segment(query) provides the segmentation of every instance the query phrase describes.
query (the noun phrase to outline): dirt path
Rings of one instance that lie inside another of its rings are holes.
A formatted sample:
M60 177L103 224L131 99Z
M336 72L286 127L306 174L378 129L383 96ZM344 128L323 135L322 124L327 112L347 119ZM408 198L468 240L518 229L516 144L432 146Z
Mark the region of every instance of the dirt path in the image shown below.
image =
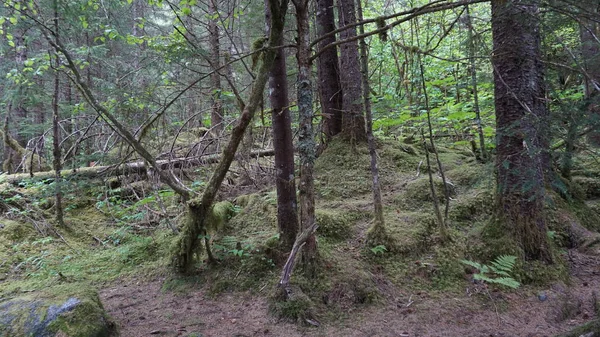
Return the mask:
M122 336L128 337L147 336L362 336L433 336L474 336L533 337L552 336L594 318L593 293L600 288L600 262L597 257L570 251L569 256L572 278L569 287L557 284L541 290L521 289L516 292L489 292L482 286L465 282L465 293L460 295L430 294L424 292L412 294L405 293L399 288L389 289L396 297L385 296L381 303L347 312L337 321L323 323L321 327L304 327L290 323L278 322L267 315L267 304L264 294L230 293L211 298L201 289L183 294L161 291L162 280L117 285L103 290L100 295L106 309L119 324ZM387 288L394 286L384 282Z

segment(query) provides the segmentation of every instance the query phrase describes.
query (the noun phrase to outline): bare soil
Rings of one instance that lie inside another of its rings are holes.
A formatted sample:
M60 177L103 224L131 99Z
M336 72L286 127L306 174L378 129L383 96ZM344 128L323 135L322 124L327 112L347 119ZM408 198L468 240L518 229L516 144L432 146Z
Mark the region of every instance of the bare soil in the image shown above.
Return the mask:
M501 291L465 280L463 293L425 292L411 293L395 286L380 276L375 275L382 299L371 305L349 308L340 313L335 320L323 319L319 327L307 326L290 322L277 321L268 314L267 289L241 293L227 293L212 297L203 289L195 289L184 294L162 290L163 280L141 281L131 281L125 284L116 284L101 291L101 298L105 308L118 324L122 336L327 336L428 336L535 337L550 336L567 331L596 317L595 303L596 293L600 288L600 261L598 257L571 250L568 254L571 276L570 285L556 284L543 288L524 287L515 291Z

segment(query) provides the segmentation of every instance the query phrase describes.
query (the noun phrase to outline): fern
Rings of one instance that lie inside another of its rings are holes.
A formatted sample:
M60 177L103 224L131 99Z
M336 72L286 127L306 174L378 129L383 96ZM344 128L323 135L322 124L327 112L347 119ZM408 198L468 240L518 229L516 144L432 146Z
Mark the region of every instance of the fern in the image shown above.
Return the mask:
M521 284L510 275L514 267L516 260L516 256L504 255L498 257L488 265L482 264L469 260L461 260L461 262L478 270L478 273L474 274L473 279L501 285L514 289L519 287ZM494 274L495 277L487 276L490 272Z

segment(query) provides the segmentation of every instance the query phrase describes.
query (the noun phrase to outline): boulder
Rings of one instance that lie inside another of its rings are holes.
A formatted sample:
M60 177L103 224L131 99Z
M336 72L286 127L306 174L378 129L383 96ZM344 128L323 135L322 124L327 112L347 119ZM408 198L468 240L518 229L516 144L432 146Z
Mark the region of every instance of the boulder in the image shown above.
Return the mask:
M62 286L49 288L43 291L28 294L7 299L0 297L0 337L25 336L48 337L107 337L118 336L115 325L106 314L100 301L97 292L87 287L77 286Z

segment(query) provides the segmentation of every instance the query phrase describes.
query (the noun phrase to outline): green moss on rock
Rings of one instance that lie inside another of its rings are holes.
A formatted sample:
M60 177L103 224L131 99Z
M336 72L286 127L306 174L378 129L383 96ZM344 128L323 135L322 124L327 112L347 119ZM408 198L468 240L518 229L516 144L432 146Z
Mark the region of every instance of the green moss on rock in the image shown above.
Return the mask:
M69 284L50 288L42 291L0 302L0 335L13 336L27 336L50 337L56 336L75 337L109 337L118 335L114 324L104 310L96 291L86 286Z

